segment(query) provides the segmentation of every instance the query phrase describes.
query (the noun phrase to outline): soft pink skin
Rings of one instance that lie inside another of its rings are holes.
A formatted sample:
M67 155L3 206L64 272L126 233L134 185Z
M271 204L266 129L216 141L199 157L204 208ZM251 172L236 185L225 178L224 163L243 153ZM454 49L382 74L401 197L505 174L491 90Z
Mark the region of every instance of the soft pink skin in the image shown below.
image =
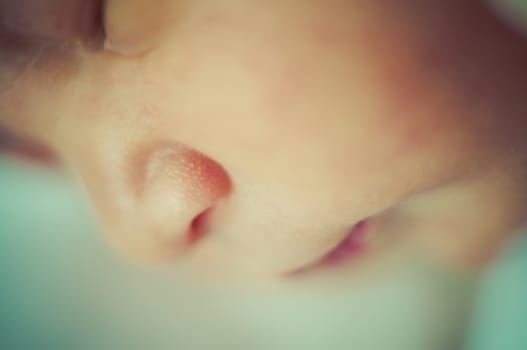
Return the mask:
M184 4L164 0L162 18L152 32L151 48L137 56L118 55L113 52L75 49L77 55L58 60L55 53L46 51L0 97L0 112L3 126L12 132L48 144L82 180L107 232L119 246L135 256L172 258L179 255L184 266L251 276L277 276L311 264L345 237L351 224L375 215L375 232L397 237L423 254L454 264L480 263L497 250L526 218L525 97L527 50L523 39L492 16L479 1L405 1L395 6L391 1L290 0L194 1ZM134 47L135 22L146 28L152 21L141 18L141 10L122 11L133 17L107 16L113 34ZM189 245L194 219L206 210L206 232ZM135 47L147 48L143 37Z

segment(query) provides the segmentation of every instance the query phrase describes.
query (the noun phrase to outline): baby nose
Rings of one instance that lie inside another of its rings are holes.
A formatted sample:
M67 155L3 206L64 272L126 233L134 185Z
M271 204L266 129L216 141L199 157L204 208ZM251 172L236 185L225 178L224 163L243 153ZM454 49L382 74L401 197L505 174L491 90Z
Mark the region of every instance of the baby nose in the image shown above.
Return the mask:
M137 185L137 195L140 211L146 220L147 234L153 235L152 239L167 242L172 245L182 247L195 242L207 231L207 216L213 209L217 203L229 194L231 185L229 177L223 168L213 160L198 152L179 145L171 145L154 150L146 158L142 167L144 172Z
M209 228L209 224L215 217L215 209L221 201L226 200L231 191L231 180L225 169L213 159L193 149L170 142L171 143L119 151L112 151L111 146L82 154L87 156L74 163L88 191L106 232L118 248L132 257L154 261L172 258L192 248L204 234L213 234L215 221Z

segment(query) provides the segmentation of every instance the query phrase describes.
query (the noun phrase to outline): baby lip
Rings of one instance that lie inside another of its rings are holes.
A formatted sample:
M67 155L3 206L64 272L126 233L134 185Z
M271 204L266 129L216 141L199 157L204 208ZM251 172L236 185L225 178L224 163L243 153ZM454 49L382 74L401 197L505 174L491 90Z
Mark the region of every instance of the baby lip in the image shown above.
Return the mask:
M365 247L365 234L368 224L368 220L366 219L358 222L350 229L345 237L334 247L320 258L315 261L315 262L286 274L286 276L294 276L301 275L309 271L322 267L328 267L335 266L362 252Z
M332 265L337 264L341 262L347 258L353 256L358 253L362 251L364 247L364 233L367 225L367 221L363 220L354 225L353 227L346 237L334 248L329 252L320 260L320 264L325 265Z

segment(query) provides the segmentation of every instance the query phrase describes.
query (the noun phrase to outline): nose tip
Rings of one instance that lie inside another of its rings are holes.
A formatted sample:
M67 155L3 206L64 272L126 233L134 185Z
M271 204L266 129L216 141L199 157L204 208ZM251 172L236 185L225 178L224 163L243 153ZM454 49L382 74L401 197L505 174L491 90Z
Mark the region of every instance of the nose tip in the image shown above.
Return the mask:
M144 169L144 176L139 185L137 196L145 219L147 234L152 240L156 240L163 246L175 247L179 250L197 242L206 232L208 228L208 219L215 206L230 193L231 186L230 179L227 173L217 162L198 152L178 145L159 148L151 153L146 159Z

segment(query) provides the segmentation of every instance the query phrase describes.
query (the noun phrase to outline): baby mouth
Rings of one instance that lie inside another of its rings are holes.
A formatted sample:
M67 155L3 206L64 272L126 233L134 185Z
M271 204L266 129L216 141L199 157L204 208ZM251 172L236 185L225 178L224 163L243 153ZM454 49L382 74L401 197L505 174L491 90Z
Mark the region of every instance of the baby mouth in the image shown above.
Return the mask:
M339 264L360 254L365 249L365 234L368 224L368 220L362 220L353 226L351 230L339 244L322 257L316 265L330 265L328 266Z
M313 263L294 271L291 275L296 275L303 274L306 272L321 268L329 268L341 265L348 262L363 253L366 247L366 233L369 222L370 221L366 219L358 222L351 228L346 236L333 248L316 261Z

